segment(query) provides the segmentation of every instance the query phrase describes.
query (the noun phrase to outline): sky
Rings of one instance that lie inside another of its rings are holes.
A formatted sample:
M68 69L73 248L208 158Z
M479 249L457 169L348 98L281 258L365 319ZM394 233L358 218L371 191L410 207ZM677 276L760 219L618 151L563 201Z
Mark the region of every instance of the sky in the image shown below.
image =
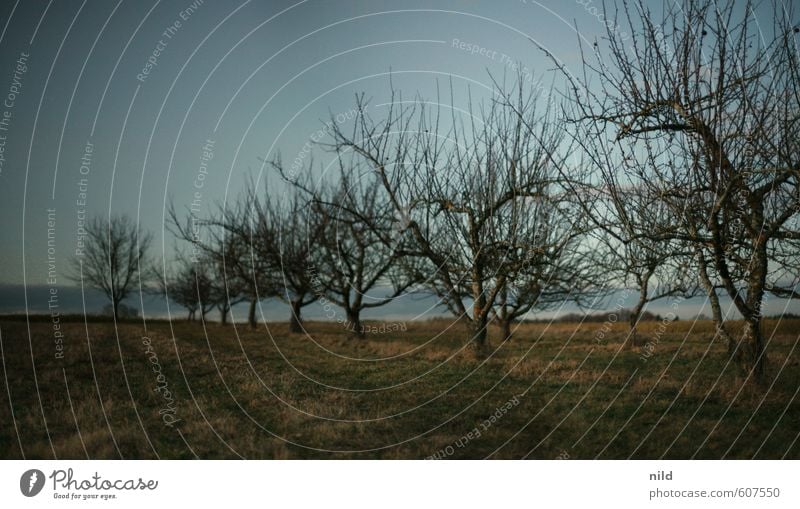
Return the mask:
M603 27L579 5L560 2L384 2L378 1L220 2L170 1L3 2L0 14L5 26L0 43L0 94L18 90L12 104L0 180L0 212L5 221L0 232L0 282L40 284L47 280L47 219L55 220L56 270L62 274L77 246L81 218L128 213L155 235L154 252L169 251L175 242L163 228L166 205L173 201L180 210L198 198L203 211L236 197L250 175L279 185L261 162L280 153L285 161L308 161L312 154L302 148L331 116L345 123L351 119L355 94L365 92L377 104L388 95L390 71L396 88L408 95L432 96L436 87L453 79L456 89L479 95L491 89L490 75L514 74L517 64L531 77L545 74L548 63L529 37L573 56L575 33L568 19L579 19L591 30ZM325 154L314 146L313 157L323 161ZM21 57L26 70L18 72Z
M351 119L355 95L364 91L377 111L388 96L390 72L394 86L408 98L417 93L429 99L452 79L457 95L488 96L492 86L491 76L514 75L520 68L525 79L550 81L554 65L535 44L542 46L571 69L577 69L579 36L590 42L606 31L599 2L510 0L414 1L186 1L10 1L0 4L0 131L3 150L0 169L0 284L44 285L53 274L61 286L79 242L79 228L83 219L127 213L154 235L153 254L170 257L176 241L164 227L168 204L184 209L194 202L204 213L236 198L251 177L280 193L282 183L261 161L281 154L285 162L326 159L319 147L304 148L330 118L346 126Z

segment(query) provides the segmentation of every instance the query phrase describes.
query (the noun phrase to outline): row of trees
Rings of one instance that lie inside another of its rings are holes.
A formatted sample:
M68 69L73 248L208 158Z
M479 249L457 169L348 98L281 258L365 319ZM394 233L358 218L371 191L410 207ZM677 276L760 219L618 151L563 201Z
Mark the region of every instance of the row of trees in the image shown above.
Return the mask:
M347 327L360 334L362 310L383 305L411 290L431 292L466 325L479 356L488 353L487 326L497 321L508 339L513 320L569 300L593 307L612 289L632 288L638 297L630 315L629 345L636 343L636 326L648 302L665 297L708 296L719 335L728 343L730 354L762 377L766 360L761 308L767 294L797 299L800 274L800 101L797 29L791 25L792 12L777 9L770 37L752 33L749 5L742 9L730 3L685 0L654 17L643 2L624 3L605 39L584 50L580 78L551 55L566 85L560 102L527 89L521 78L512 86L496 82L493 98L457 108L451 84L448 101L404 100L395 90L379 118L373 118L366 96L357 95L352 129L331 121L331 140L319 147L332 155L334 169L313 180L310 166L300 179L290 175L279 156L265 164L285 181L281 193L250 183L240 197L204 219L170 210L170 229L193 250L191 257L180 257L175 274L160 270L161 289L195 313L219 307L224 321L231 304L250 301L249 323L255 327L257 301L276 296L290 304L292 331L302 331L301 308L321 299L344 310ZM718 297L725 293L746 322L742 334L727 327ZM121 286L112 280L99 284L118 298Z
M333 170L313 181L311 165L300 179L291 178L279 156L265 164L283 178L287 192L280 193L251 183L239 198L207 218L184 217L172 208L169 225L175 234L220 268L218 280L255 303L263 297L280 297L290 305L292 331L301 331L301 308L321 299L343 309L345 325L358 336L362 334L361 315L364 310L385 305L411 289L435 294L443 305L467 324L477 352L484 356L488 352L487 329L492 320L501 325L504 339L511 336L512 323L530 313L569 301L589 302L604 291L595 268L597 251L585 242L589 228L583 212L562 185L555 157L565 136L550 104L542 106L537 95L519 81L514 102L494 100L473 110L471 104L464 121L454 105L430 107L422 100L405 103L393 94L386 118L376 121L367 114L368 104L363 95L356 97L354 132L346 133L333 121L332 142L325 147L333 156Z

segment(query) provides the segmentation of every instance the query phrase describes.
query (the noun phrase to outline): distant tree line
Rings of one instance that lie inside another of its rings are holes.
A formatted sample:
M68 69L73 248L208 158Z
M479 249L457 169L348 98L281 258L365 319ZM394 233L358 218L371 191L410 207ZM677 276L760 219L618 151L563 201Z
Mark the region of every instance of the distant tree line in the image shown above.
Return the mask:
M631 315L636 312L632 309L623 309L619 311L599 312L590 313L586 314L582 313L568 313L550 318L536 318L526 319L525 322L536 323L624 323L629 322ZM642 322L651 321L677 321L681 318L677 315L663 315L645 310L638 315L637 324ZM709 319L699 317L697 319Z

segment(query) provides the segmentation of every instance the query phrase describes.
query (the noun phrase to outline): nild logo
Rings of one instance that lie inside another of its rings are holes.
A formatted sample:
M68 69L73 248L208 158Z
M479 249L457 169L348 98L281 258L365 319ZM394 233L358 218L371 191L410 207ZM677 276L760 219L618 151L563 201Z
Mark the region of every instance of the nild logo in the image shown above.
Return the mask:
M30 469L22 474L20 481L20 489L23 495L27 497L33 497L40 493L44 485L45 479L43 472L37 469Z

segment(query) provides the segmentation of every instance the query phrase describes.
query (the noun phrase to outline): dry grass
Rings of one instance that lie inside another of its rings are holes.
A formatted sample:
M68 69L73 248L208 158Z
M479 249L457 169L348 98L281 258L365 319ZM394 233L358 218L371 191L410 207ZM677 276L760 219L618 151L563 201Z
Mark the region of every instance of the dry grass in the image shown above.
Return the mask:
M373 335L359 342L331 323L308 323L308 335L290 335L285 324L272 324L255 332L242 327L156 322L141 324L88 324L88 338L83 322L65 324L65 358L56 360L50 323L41 321L28 323L21 319L1 321L5 385L0 397L0 452L3 458L352 458L423 458L437 453L452 458L555 458L566 451L570 458L800 458L800 429L798 321L767 321L769 378L765 385L754 384L741 369L727 362L724 345L714 340L710 322L673 322L660 332L658 323L643 323L639 336L653 347L651 357L622 347L626 329L620 323L598 335L604 324L521 324L506 344L493 337L494 354L483 363L472 356L463 327L443 320L407 324L407 331ZM141 338L150 337L163 376L160 380ZM484 429L482 424L517 395L519 399ZM179 420L170 427L159 413L165 411ZM170 389L171 408L159 386ZM462 439L477 427L481 435Z

